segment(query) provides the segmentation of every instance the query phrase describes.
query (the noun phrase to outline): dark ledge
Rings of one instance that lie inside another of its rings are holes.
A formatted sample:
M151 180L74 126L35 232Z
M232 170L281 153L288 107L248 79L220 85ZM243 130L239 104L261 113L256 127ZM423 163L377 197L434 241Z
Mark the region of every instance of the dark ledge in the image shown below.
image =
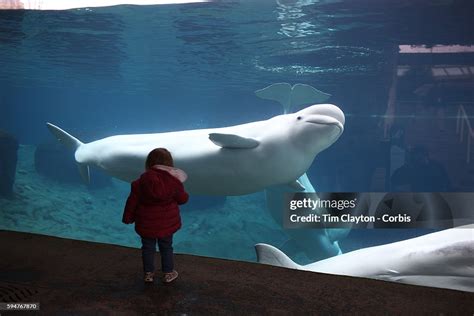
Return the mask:
M361 315L412 314L462 314L471 315L474 311L474 293L405 285L373 280L328 275L287 269L251 263L187 255L176 255L176 267L181 275L173 285L163 285L158 279L152 286L145 286L142 280L141 254L139 249L96 243L79 241L26 233L0 231L0 301L40 302L41 314L50 315L95 315L185 315L258 315L357 314ZM33 315L35 312L25 312L25 315ZM17 311L10 315L20 315ZM3 316L9 313L0 312Z

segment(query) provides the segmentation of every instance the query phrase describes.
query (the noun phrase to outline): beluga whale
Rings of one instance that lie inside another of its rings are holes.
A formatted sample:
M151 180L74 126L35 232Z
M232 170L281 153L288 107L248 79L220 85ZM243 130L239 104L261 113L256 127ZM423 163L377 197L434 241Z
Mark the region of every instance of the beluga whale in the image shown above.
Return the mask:
M121 135L111 136L88 143L84 143L57 126L47 122L47 127L60 142L74 150L74 156L84 180L89 181L89 166L95 166L116 178L129 182L138 178L143 171L147 155L154 148L165 147L172 153L176 167L185 171L189 175L185 185L189 193L207 195L242 195L257 192L276 185L305 190L298 180L308 169L317 155L336 141L344 130L345 117L340 108L332 104L315 104L294 113L279 115L266 120L251 122L239 125L216 128L187 130L148 134Z
M465 225L428 234L421 236L392 243L360 249L305 265L298 264L277 248L267 244L260 243L255 245L258 262L271 265L294 269L323 273L368 278L401 283L451 289L463 291L474 292L474 225Z

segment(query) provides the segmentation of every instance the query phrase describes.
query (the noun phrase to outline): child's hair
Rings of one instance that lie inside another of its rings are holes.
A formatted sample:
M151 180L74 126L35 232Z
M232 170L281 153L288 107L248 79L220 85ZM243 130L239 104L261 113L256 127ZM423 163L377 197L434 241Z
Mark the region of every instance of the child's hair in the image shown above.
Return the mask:
M167 149L163 148L154 148L148 155L146 160L145 167L146 169L150 169L153 165L163 165L167 166L174 167L173 159L170 152Z

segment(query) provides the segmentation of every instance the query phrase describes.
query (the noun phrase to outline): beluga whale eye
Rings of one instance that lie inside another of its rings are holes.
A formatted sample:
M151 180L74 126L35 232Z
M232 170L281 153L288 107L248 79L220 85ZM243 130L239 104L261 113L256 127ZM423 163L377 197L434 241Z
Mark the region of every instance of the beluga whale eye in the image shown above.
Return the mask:
M302 118L302 116L298 116L297 119L297 120L301 120Z

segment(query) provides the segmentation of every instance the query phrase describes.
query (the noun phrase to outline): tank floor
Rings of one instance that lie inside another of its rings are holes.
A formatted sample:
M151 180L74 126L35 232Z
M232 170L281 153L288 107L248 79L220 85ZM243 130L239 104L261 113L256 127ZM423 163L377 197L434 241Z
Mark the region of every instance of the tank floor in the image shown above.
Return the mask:
M145 285L142 280L141 250L119 246L65 239L27 233L0 231L0 302L40 302L40 313L47 315L209 315L225 315L346 314L374 315L389 314L463 314L472 315L474 311L474 294L456 291L406 285L380 281L299 271L251 263L179 254L175 255L175 265L181 276L173 283L165 286L158 278L153 285ZM19 315L24 313L0 311L1 315ZM36 314L31 312L24 312L25 316Z

